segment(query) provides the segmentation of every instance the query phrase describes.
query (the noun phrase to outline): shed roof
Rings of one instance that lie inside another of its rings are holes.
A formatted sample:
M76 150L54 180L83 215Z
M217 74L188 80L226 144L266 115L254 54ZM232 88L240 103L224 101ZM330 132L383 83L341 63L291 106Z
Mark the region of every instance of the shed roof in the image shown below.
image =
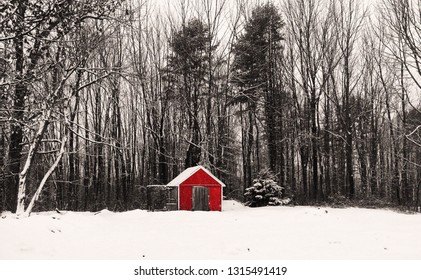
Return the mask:
M191 167L190 167L186 169L182 172L180 174L167 184L167 186L178 186L194 174L199 170L201 169L202 170L205 172L216 181L223 187L225 187L225 184L216 177L208 170L204 167L200 165L197 166Z

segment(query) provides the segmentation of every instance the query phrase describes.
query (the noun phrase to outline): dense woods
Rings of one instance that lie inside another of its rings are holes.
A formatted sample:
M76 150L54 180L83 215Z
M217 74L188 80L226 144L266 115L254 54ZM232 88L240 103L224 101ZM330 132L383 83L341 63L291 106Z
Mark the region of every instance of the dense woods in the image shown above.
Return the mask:
M399 206L420 212L421 158L421 9L419 2L411 0L386 0L366 5L356 0L285 0L271 1L233 0L181 0L173 1L129 0L61 1L49 0L0 1L0 211L26 212L55 209L94 211L105 208L118 211L145 207L145 185L165 184L186 168L200 164L208 168L228 186L223 190L226 197L242 200L246 190L260 173L269 172L282 190L282 195L299 204L329 203L374 206Z

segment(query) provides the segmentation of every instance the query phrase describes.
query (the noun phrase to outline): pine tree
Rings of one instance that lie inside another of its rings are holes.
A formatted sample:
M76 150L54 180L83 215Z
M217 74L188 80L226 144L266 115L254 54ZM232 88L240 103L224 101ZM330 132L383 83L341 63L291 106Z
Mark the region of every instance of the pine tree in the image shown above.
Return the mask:
M201 146L202 138L200 127L200 117L201 103L203 100L205 88L204 84L206 75L210 66L208 59L209 53L214 51L215 47L210 44L211 40L208 27L201 20L193 18L186 23L188 24L183 24L180 30L175 30L172 35L172 39L170 45L172 52L169 58L168 71L176 80L178 89L175 94L187 116L188 135L187 136L188 146L185 159L185 168L198 165L201 159Z
M281 198L283 187L279 186L277 182L276 183L276 178L270 170L264 169L259 173L257 178L253 180L253 186L247 188L245 193L246 201L246 205L252 207L258 207L272 205L272 206L286 204L290 201L288 199L282 200Z
M248 114L244 116L245 122L249 127L243 132L243 155L245 159L244 182L246 186L250 186L252 176L251 167L252 161L257 163L256 170L260 171L259 144L259 136L256 118L260 109L264 112L265 126L269 164L270 169L277 174L282 184L284 177L284 164L282 144L279 140L283 138L281 109L282 103L282 76L280 71L282 59L282 43L283 39L281 31L284 24L277 7L270 3L266 3L253 9L250 19L246 22L243 33L235 44L234 49L235 57L233 67L234 71L232 81L239 91L232 102L244 104ZM256 160L251 160L252 150L256 143ZM259 108L262 102L263 108Z

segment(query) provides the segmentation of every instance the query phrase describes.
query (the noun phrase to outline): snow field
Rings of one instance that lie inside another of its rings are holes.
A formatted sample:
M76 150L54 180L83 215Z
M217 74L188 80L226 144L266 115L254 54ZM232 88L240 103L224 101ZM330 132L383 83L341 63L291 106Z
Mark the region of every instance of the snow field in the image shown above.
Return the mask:
M410 215L387 210L348 208L344 209L307 207L275 207L249 208L233 201L224 201L223 212L191 212L185 211L163 212L150 212L139 210L117 213L104 210L98 213L79 212L64 212L60 214L53 212L34 213L28 218L17 219L10 213L3 214L0 220L0 238L1 242L0 259L135 259L155 260L164 259L296 259L300 260L315 259L382 259L421 259L421 214Z

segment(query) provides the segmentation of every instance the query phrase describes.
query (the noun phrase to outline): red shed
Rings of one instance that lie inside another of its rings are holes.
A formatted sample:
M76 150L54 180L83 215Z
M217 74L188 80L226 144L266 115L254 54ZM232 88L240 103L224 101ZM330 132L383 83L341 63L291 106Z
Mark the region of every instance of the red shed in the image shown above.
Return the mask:
M186 169L165 186L174 190L172 192L177 203L179 210L187 210L222 211L222 200L223 188L225 184L215 177L212 173L202 166L194 166Z

